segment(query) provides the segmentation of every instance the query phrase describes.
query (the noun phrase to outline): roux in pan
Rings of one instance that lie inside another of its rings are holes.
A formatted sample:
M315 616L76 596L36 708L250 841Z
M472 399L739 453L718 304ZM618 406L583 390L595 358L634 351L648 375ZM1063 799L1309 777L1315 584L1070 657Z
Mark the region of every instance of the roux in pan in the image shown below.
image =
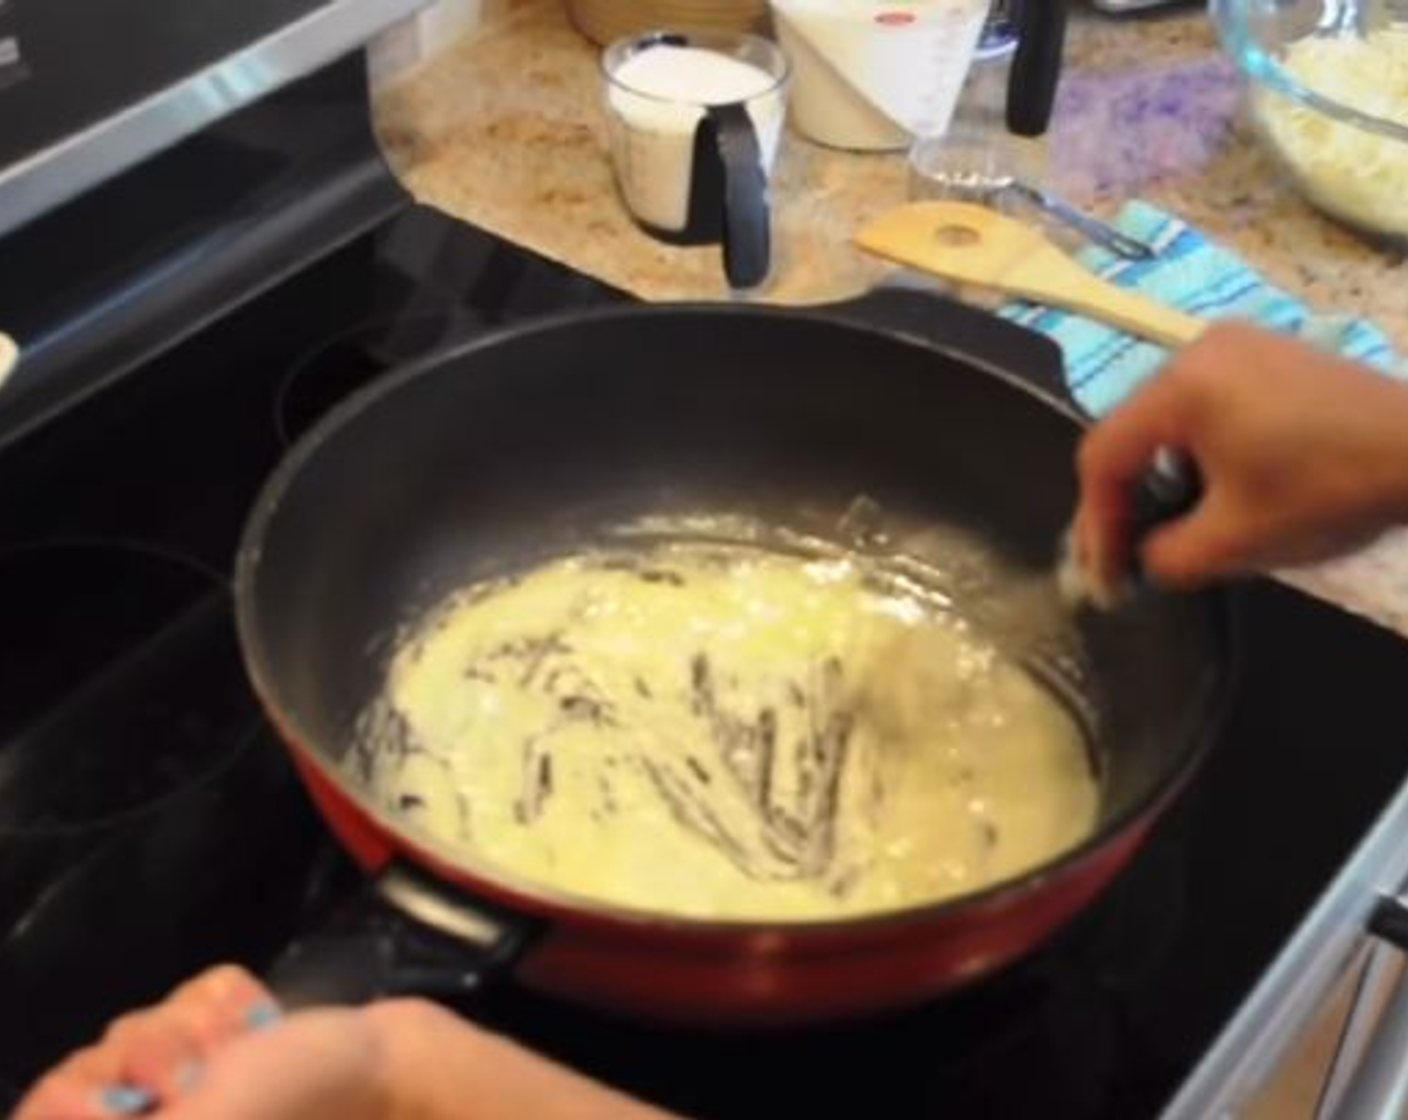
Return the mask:
M389 809L450 847L513 876L603 902L703 919L806 920L886 911L932 902L1017 875L1082 841L1094 826L1099 792L1079 726L1060 702L913 583L881 578L858 558L804 556L747 545L683 541L586 552L460 592L432 612L391 658L384 696L363 716L354 762Z

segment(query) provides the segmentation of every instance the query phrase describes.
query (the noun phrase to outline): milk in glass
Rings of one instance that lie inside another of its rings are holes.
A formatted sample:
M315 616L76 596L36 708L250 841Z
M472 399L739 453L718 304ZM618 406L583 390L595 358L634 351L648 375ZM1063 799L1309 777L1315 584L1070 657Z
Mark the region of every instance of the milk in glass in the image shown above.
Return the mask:
M783 82L760 66L706 48L658 44L630 55L611 71L607 94L614 163L621 190L629 209L642 223L668 233L685 230L689 211L694 133L708 107L742 102L758 136L765 173L769 172L776 155L785 113Z

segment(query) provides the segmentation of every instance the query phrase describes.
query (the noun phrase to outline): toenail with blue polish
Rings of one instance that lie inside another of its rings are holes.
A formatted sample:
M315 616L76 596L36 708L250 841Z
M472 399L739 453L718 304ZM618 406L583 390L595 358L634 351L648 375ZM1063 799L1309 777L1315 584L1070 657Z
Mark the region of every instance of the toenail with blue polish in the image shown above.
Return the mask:
M174 1079L177 1089L181 1092L187 1092L194 1088L201 1078L201 1066L199 1062L193 1060L184 1063L176 1072Z
M245 1016L245 1023L252 1029L264 1029L279 1020L281 1013L277 1005L271 1001L261 1001L248 1009Z
M147 1112L155 1107L157 1099L154 1093L140 1087L124 1085L113 1085L102 1089L100 1096L101 1107L108 1113L119 1115L137 1115Z

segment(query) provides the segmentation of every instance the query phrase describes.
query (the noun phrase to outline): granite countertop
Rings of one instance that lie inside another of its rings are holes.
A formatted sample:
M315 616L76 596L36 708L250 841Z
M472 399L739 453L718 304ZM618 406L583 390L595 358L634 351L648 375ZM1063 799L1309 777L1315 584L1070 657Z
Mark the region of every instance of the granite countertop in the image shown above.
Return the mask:
M1254 143L1239 110L1238 78L1219 52L1207 17L1199 10L1184 10L1128 22L1081 14L1074 18L1059 102L1042 158L1049 183L1082 207L1108 216L1127 198L1141 197L1176 213L1234 249L1270 279L1323 310L1340 309L1371 317L1408 355L1408 261L1370 246L1319 216L1284 182ZM636 229L617 196L607 155L596 48L571 29L557 0L510 0L497 19L376 96L376 126L393 166L412 192L423 201L648 300L727 298L717 247L679 249L654 241ZM850 236L865 220L906 199L907 171L901 155L855 155L829 151L787 134L774 172L775 269L761 298L778 303L817 303L859 294L891 271L850 246ZM1397 533L1342 561L1284 575L1288 581L1408 634L1408 533Z

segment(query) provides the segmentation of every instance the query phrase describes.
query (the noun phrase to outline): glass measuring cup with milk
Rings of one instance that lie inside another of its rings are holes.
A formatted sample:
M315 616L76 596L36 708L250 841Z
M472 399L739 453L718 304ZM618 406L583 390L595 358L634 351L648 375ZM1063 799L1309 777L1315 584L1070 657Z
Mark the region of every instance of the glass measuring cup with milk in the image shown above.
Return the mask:
M621 195L638 224L657 237L680 244L722 243L729 282L735 288L752 288L767 278L771 252L768 180L776 157L786 111L787 59L775 45L754 35L679 34L660 32L612 44L603 55L607 116L614 169Z

